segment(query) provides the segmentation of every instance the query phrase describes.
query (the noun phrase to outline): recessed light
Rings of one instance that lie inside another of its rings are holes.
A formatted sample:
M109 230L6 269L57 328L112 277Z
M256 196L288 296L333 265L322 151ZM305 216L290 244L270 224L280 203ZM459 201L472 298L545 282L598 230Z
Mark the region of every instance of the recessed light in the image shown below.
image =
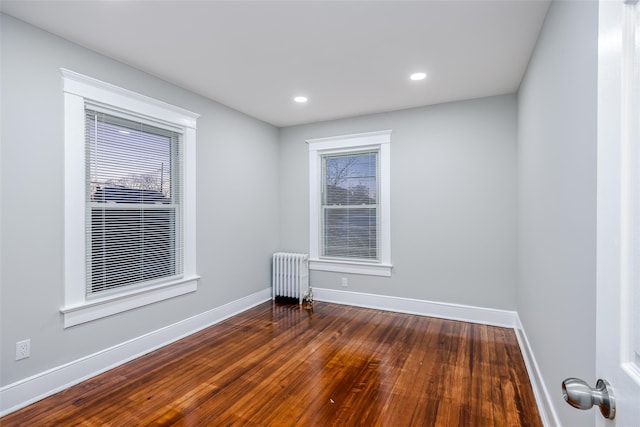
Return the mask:
M306 103L308 99L304 96L296 96L294 99L295 102L298 103Z
M426 78L426 73L420 72L412 74L411 73L410 79L415 81L422 80Z

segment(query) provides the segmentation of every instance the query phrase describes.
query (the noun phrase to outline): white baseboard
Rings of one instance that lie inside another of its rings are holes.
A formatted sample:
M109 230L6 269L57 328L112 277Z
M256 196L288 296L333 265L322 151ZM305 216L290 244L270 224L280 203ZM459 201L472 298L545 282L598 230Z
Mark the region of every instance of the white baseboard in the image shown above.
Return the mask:
M267 288L258 292L189 318L93 354L35 375L0 388L0 417L5 415L99 374L171 343L271 299L271 288Z
M447 303L436 302L406 298L371 294L321 288L313 288L314 299L321 301L403 313L414 314L497 326L513 328L517 327L517 313L513 311L494 309Z
M542 377L542 375L527 337L526 333L522 324L518 316L517 321L517 326L515 329L517 339L523 356L539 411L544 427L560 427L561 425L553 404L550 395Z

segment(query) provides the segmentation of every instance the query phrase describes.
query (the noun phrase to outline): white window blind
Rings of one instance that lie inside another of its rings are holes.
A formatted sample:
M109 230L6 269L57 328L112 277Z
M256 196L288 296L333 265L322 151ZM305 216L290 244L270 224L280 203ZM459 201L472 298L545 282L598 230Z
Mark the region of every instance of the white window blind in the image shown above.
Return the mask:
M151 124L135 117L123 117L103 112L88 106L85 110L86 180L87 296L101 295L106 292L124 287L141 286L158 283L181 276L183 271L183 237L181 179L182 171L181 134L159 124Z
M322 185L321 218L322 234L321 253L322 257L368 260L375 261L379 260L378 245L379 214L378 195L379 191L378 168L378 151L368 151L326 155L322 156Z

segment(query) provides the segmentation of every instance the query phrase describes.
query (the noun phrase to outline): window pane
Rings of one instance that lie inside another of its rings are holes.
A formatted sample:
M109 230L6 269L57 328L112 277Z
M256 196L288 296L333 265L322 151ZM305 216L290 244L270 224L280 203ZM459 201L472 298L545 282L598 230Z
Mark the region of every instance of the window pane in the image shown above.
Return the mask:
M91 213L91 275L90 292L97 292L140 283L160 278L176 275L176 260L175 228L176 216L173 208L151 209L126 209L92 208Z
M177 135L173 132L105 114L87 110L87 155L89 171L89 195L94 202L135 203L170 203L175 184L172 179L175 175L172 152Z
M368 259L377 260L377 208L324 208L324 256L347 258Z
M327 156L324 160L324 205L371 205L377 203L377 152L337 156Z

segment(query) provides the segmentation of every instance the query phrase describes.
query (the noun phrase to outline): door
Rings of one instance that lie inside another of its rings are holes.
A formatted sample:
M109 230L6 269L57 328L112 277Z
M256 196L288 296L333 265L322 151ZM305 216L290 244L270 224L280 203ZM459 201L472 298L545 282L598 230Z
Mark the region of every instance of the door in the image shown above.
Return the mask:
M637 0L610 0L599 2L598 116L597 263L597 314L596 375L611 383L616 407L614 420L607 420L597 411L596 424L600 426L638 426L640 422L640 20L640 7Z

